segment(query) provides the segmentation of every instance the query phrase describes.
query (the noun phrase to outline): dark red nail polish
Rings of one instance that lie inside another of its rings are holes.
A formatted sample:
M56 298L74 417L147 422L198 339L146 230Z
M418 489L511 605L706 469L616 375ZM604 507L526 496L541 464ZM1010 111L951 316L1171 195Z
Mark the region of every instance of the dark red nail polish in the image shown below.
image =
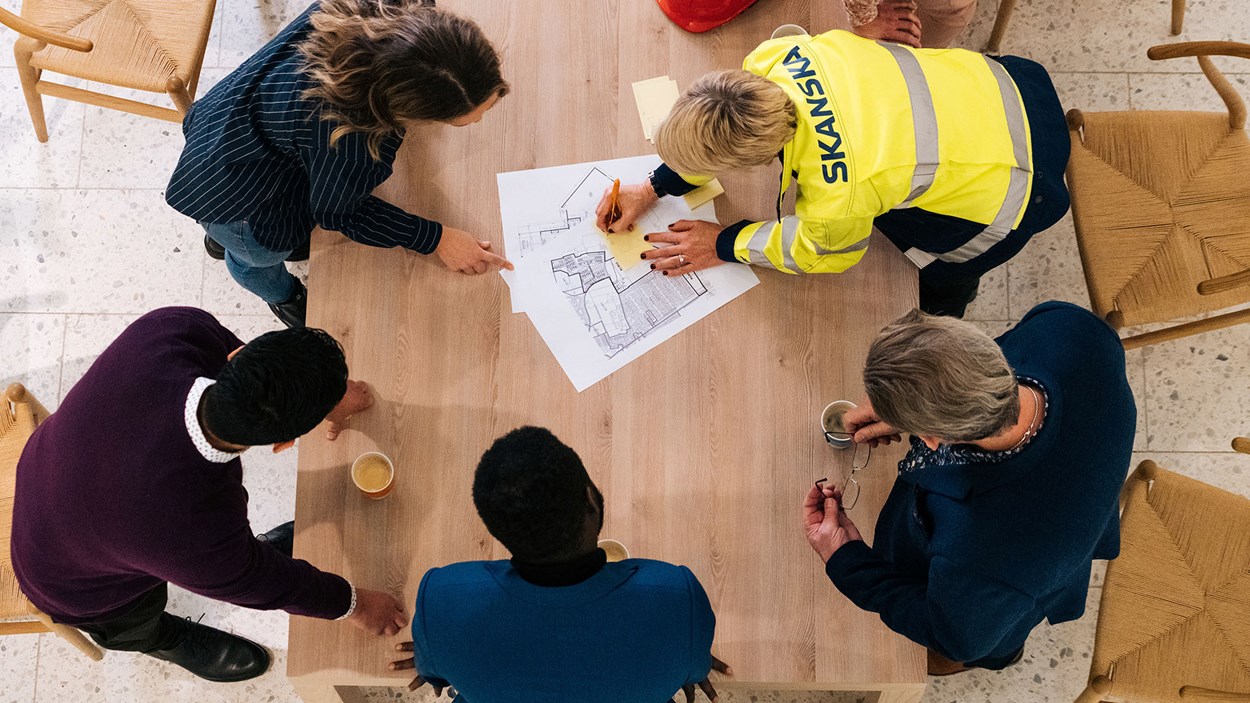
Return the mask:
M653 271L655 269L655 265L654 263L650 265L650 267Z
M644 235L644 241L649 241L649 235Z
M640 259L644 259L646 258L645 253L644 254L640 254Z
M614 233L614 230L610 228L606 231L608 231L608 233Z
M669 274L669 272L668 271L664 271L663 274L664 276L668 276Z

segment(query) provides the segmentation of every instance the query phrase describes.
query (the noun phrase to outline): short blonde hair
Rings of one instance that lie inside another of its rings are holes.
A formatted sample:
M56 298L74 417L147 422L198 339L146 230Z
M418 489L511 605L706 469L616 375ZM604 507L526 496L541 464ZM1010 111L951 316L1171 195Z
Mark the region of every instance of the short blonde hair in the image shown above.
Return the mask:
M874 409L883 421L906 433L937 437L950 442L971 442L998 435L1016 422L1020 411L1017 377L996 342L973 324L955 318L932 316L914 310L884 329L870 347L863 374L866 393Z
M711 175L729 170L766 164L794 137L796 128L795 106L782 88L766 78L741 70L728 70L706 74L692 85L676 102L667 118L660 124L655 134L655 146L664 162L679 173L694 175Z

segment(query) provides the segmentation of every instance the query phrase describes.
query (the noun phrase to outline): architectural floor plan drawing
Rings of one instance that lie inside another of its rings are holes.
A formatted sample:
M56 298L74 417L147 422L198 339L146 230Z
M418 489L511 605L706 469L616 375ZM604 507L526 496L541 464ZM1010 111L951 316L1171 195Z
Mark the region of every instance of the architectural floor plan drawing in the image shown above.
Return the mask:
M570 253L550 262L556 283L606 356L612 357L678 316L683 308L709 292L697 273L677 278L670 278L648 268L645 276L631 280L623 275L610 257L603 250L584 253Z
M567 235L568 231L586 218L593 218L598 201L604 191L612 186L614 180L597 167L592 167L558 207L558 217L548 222L540 222L522 225L517 234L521 256L562 235Z
M639 182L661 162L655 155L502 174L498 177L506 254L516 266L515 272L501 272L510 287L513 312L526 312L579 392L587 388L759 283L749 266L725 265L681 277L665 277L642 262L624 267L613 256L605 234L595 227L594 211L603 194L617 177L625 184ZM661 230L676 219L715 219L714 207L709 203L692 212L681 198L664 198L638 222L633 236Z

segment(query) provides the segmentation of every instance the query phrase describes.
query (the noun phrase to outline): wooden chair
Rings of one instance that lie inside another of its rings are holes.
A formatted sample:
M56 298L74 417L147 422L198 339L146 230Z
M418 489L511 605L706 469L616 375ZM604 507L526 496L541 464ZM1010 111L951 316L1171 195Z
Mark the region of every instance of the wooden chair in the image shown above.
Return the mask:
M179 123L194 99L210 29L216 0L24 0L20 17L0 7L0 22L21 35L14 47L17 68L37 137L42 143L48 140L41 95L48 95ZM43 80L42 72L46 71L127 88L168 94L176 110Z
M53 623L47 615L39 611L21 593L10 560L10 544L17 463L24 446L38 424L48 417L47 410L19 384L12 384L0 399L0 635L53 632L93 660L98 661L103 658L103 652L80 632L72 627Z
M1250 701L1250 500L1170 472L1148 460L1141 463L1126 484L1121 525L1121 554L1107 566L1088 685L1076 703L1096 703L1108 695L1136 703Z
M985 49L986 53L998 53L1008 25L1016 4L1016 0L1000 0L996 14L995 21L989 41ZM1186 7L1186 0L1172 0L1172 7L1171 32L1173 36L1182 33L1184 16Z
M1228 113L1138 111L1089 113L1072 110L1067 116L1073 146L1067 172L1078 246L1094 311L1115 328L1176 320L1250 302L1250 160L1250 139L1245 130L1247 108L1239 94L1207 57L1221 55L1250 58L1250 45L1231 42L1196 42L1154 47L1147 54L1155 60L1193 55L1227 106ZM1124 339L1125 348L1133 348L1250 321L1250 310L1241 310Z

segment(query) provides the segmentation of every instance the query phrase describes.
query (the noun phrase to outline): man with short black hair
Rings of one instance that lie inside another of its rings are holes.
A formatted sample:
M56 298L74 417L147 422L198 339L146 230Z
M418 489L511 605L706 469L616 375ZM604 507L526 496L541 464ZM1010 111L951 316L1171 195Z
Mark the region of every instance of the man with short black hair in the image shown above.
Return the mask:
M30 439L18 464L12 535L13 567L24 594L55 621L78 627L106 649L143 652L213 681L239 681L262 675L270 664L269 654L256 643L164 612L168 583L236 605L330 619L344 619L376 635L392 635L406 624L400 603L386 593L355 588L343 578L291 557L292 525L288 523L257 539L250 528L239 454L250 447L271 444L278 452L327 419L331 440L351 414L373 404L365 384L350 380L342 348L328 333L313 329L292 329L264 334L246 345L205 311L189 308L164 308L140 317L109 346Z
M706 676L712 668L729 674L728 667L711 656L715 619L703 588L688 568L646 559L628 559L610 564L597 543L604 517L604 500L576 453L544 428L522 427L497 440L480 460L473 486L474 504L487 528L513 555L512 561L466 562L429 570L420 584L413 623L414 642L399 646L415 658L393 663L392 669L416 668L419 674L412 687L430 683L439 691L451 685L466 703L548 703L552 701L666 701L680 688L692 700L696 683L712 701L717 696Z

